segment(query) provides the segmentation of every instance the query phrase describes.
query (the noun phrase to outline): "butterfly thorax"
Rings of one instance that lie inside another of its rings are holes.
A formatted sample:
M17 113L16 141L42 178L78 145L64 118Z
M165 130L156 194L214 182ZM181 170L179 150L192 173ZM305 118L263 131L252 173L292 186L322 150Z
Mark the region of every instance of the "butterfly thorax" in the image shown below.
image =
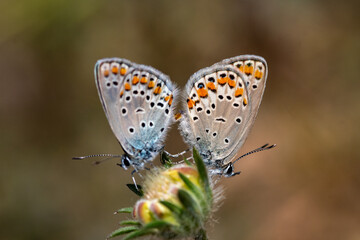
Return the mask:
M145 148L137 149L133 148L133 152L130 154L125 154L130 157L131 165L142 168L146 163L150 162L154 159L158 152L158 150L157 150L152 147L143 147Z

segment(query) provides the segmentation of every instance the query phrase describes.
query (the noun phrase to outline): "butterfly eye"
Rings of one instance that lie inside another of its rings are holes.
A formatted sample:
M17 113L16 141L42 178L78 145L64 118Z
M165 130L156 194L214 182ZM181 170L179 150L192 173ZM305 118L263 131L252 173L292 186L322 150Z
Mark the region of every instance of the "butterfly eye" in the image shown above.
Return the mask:
M227 175L231 175L233 171L233 168L231 164L225 169L225 174Z
M131 166L130 165L130 162L128 158L124 158L123 160L123 164L127 167Z

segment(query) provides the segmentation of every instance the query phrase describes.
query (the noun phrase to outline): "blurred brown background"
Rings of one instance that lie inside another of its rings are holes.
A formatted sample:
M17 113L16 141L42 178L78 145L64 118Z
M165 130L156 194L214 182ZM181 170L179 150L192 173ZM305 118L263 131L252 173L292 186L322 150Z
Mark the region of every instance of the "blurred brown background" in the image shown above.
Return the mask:
M226 200L215 216L218 221L210 231L210 239L360 239L360 176L359 172L360 114L359 87L360 65L360 1L302 1L298 0L246 1L193 1L189 0L155 1L108 1L20 0L0 2L0 122L1 126L0 205L0 239L104 239L125 216L113 216L113 210L131 205L137 198L124 185L130 181L130 174L115 165L115 160L96 167L88 161L71 161L72 156L100 153L122 153L120 148L107 123L94 85L93 68L97 59L116 56L155 67L167 74L182 88L192 73L225 58L248 53L264 56L269 66L268 83L256 123L239 155L269 142L279 144L276 149L248 156L235 166L242 171L241 175L224 181ZM174 153L184 149L175 125L167 139L167 149Z

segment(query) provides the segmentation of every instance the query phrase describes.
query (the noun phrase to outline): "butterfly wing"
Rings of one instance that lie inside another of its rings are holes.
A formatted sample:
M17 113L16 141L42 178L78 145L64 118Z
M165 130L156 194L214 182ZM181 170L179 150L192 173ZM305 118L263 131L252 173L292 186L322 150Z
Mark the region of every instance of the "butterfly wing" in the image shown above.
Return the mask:
M95 77L100 99L112 130L124 150L135 159L141 160L150 161L162 147L162 145L168 126L172 123L173 106L172 102L176 91L175 87L167 76L152 67L136 64L124 59L116 58L98 60L95 69Z
M196 147L208 165L214 165L216 161L226 159L239 142L237 136L243 133L249 119L251 108L247 91L245 84L240 72L232 66L222 65L215 65L211 67L203 69L194 74L189 80L186 86L185 96L186 98L186 105L184 105L185 116L181 119L180 129L185 140L188 144Z
M194 74L189 80L186 86L185 94L184 107L185 116L181 120L180 129L185 140L188 144L197 148L204 159L210 165L222 165L230 162L244 142L249 131L252 125L258 109L265 86L266 76L266 62L258 57L250 56L241 56L230 59L227 59L208 68L203 69ZM248 75L241 73L239 68L235 64L247 62L251 60L254 67L262 68L262 75L258 81L259 74L253 69L252 74ZM253 85L257 84L257 91L256 92L249 89L250 84Z
M236 155L239 149L245 141L255 121L265 89L268 71L268 67L265 59L259 56L251 55L242 55L227 59L226 59L217 64L223 65L224 64L233 66L238 69L241 73L247 87L248 92L251 105L250 117L249 122L243 130L244 131L240 138L242 138L238 145L234 150L232 157ZM229 162L232 159L228 159L225 163Z

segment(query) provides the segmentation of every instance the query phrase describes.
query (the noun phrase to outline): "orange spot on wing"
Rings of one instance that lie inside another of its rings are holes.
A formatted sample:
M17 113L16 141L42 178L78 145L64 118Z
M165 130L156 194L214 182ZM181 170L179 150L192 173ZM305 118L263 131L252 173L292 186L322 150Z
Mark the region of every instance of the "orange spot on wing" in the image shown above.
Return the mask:
M156 87L153 93L156 95L160 94L161 92L161 87L157 86L159 87Z
M117 68L119 67L113 66L112 68L112 72L113 74L117 74L119 69Z
M248 103L246 96L243 100L243 104L245 107Z
M249 66L245 65L245 72L244 70L245 74L249 75L253 73L253 66Z
M154 81L150 81L148 85L148 88L151 89L155 86L155 82Z
M244 66L242 65L239 67L239 71L243 73L244 71Z
M123 75L127 74L126 73L126 69L125 68L121 68L120 70L120 74Z
M197 90L197 94L201 97L204 98L208 96L208 92L207 89L203 88L201 88Z
M193 108L195 104L194 101L188 98L187 100L188 108L191 109Z
M177 120L181 118L182 117L181 113L176 113L174 116L175 120Z
M236 86L236 81L234 80L229 79L228 81L228 85L233 88L234 87Z
M172 94L168 103L170 107L172 104L173 99L173 95Z
M170 96L167 96L163 99L167 102L170 98Z
M260 79L262 78L263 74L261 71L257 70L255 72L255 78L259 80Z
M243 95L243 93L244 89L242 88L237 88L235 91L235 97L239 97Z
M225 84L228 82L229 79L230 81L229 77L223 77L225 78L220 78L217 80L220 85L224 85Z
M124 93L124 89L122 92L121 90L120 97L122 97Z
M139 82L139 78L136 76L134 76L132 82L133 85L135 85Z
M104 71L104 76L107 77L109 76L109 70L107 69L105 70Z
M147 79L146 77L142 77L140 81L141 84L146 84L148 80Z
M216 91L216 87L214 83L212 82L208 82L207 84L207 88L211 90L212 91Z
M131 90L131 85L129 83L125 83L125 90L127 91Z

